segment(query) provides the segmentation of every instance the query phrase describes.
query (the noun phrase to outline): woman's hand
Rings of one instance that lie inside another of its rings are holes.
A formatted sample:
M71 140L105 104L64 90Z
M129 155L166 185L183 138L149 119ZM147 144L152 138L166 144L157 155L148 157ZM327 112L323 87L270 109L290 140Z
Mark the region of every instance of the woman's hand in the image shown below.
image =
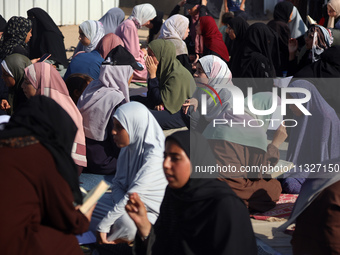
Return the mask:
M11 107L7 100L6 99L2 99L1 101L0 108L2 110L7 110L11 108Z
M164 109L164 104L162 103L159 105L155 106L155 110L159 111L163 111Z
M207 0L202 0L201 3L201 5L207 6Z
M198 100L195 98L190 98L189 100L188 98L182 106L182 109L185 115L186 114L187 114L188 111L190 106L193 105L194 107L194 111L196 111L198 107Z
M40 59L41 58L34 58L36 59L31 59L31 63L33 64L37 63Z
M83 215L88 219L89 223L91 220L92 214L96 206L96 204L95 204ZM77 210L79 210L81 206L82 205L78 205L74 208Z
M116 244L120 242L120 241L117 240L113 241L108 241L107 238L107 233L99 232L97 232L97 242L100 244Z
M281 124L277 130L276 131L273 138L272 143L275 147L279 148L279 147L285 140L288 136L286 129L286 127Z
M145 62L147 70L149 74L149 77L152 79L156 78L156 74L158 63L159 62L155 63L153 58L150 56L149 55L146 59L146 62Z
M144 204L141 200L137 193L134 193L130 194L129 199L125 208L127 212L130 217L135 223L138 229L139 235L142 237L148 236L151 230L151 224L148 219L147 217L147 213L146 208Z

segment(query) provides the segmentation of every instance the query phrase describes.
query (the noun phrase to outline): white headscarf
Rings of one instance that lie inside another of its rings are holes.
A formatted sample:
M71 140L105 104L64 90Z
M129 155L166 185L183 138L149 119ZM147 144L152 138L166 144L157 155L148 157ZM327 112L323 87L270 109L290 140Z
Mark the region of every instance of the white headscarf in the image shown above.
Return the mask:
M201 100L201 95L207 93L203 89L211 91L210 88L204 86L203 84L209 85L210 87L214 88L221 100L222 106L216 94L212 92L213 98L209 96L207 98L207 114L205 117L208 122L214 119L221 113L232 109L232 95L228 88L234 86L232 82L232 75L230 70L225 62L220 58L216 56L212 55L208 55L199 59L199 63L201 64L204 71L208 78L208 82L199 79L195 79L198 86L201 84L201 88L197 88L193 95L196 99ZM214 87L219 84L219 89Z
M288 26L291 32L291 37L293 38L297 38L302 35L303 35L307 32L308 28L307 27L303 21L296 7L294 5L292 13L293 12L291 19L291 22L288 23Z
M106 138L106 128L116 106L124 100L129 103L129 98L128 81L134 71L130 65L118 65L114 66L108 65L101 65L99 79L91 82L84 91L78 101L77 105L83 117L83 121L85 136L96 141L104 141Z
M163 158L165 137L162 130L157 121L148 109L140 103L136 102L130 102L119 107L113 117L117 119L123 127L128 133L130 142L129 145L121 149L117 163L117 171L112 183L112 200L115 205L112 210L108 212L97 228L100 232L109 232L111 227L119 217L126 213L125 206L129 198L129 194L134 192L138 193L148 212L150 212L155 216L148 220L154 223L159 212L160 205L162 201L167 183L163 170Z
M330 0L328 3L328 4L337 14L335 18L333 18L335 17L329 17L328 24L327 23L327 28L334 28L335 23L334 25L334 22L336 17L337 19L340 15L340 1L336 0Z
M148 4L144 4L136 5L133 9L131 15L127 18L133 20L134 20L139 24L136 24L138 29L148 21L153 19L157 16L155 8L150 4L146 3Z
M91 41L90 45L86 46L85 48L85 52L89 52L93 51L96 47L101 38L105 35L105 30L101 22L93 20L87 20L80 24L80 28L83 32L86 37Z
M160 31L160 35L159 38L169 40L174 43L174 44L176 48L176 56L184 54L188 54L187 46L183 40L183 38L187 29L189 25L189 19L182 15L178 14L176 14L167 19L163 24Z

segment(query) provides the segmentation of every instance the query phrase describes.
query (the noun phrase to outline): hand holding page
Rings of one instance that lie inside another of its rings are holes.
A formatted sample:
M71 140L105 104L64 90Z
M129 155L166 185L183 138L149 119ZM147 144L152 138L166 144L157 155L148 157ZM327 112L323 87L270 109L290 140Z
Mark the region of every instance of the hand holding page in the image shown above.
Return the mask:
M98 185L96 185L90 192L89 191L85 197L84 197L82 206L78 209L84 214L101 198L101 196L109 189L110 185L105 182L106 181L101 180Z

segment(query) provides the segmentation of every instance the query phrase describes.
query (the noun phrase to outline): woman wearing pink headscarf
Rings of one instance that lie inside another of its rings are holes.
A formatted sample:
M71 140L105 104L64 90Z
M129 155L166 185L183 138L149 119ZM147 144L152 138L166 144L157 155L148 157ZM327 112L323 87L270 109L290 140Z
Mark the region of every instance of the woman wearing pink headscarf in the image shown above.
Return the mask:
M125 48L134 56L135 60L145 66L144 56L147 52L142 50L141 49L139 44L138 29L144 26L149 27L150 21L156 17L156 11L154 7L150 4L141 4L134 7L132 12L130 16L122 23L117 27L115 34L119 36L125 44ZM133 74L133 81L146 82L147 78L147 69L145 68L141 71L135 70Z
M57 70L52 65L42 62L38 62L25 68L25 78L22 87L25 95L29 98L35 95L43 95L54 99L72 118L78 129L74 142L71 155L74 161L78 165L79 172L82 167L87 166L85 140L85 136L83 126L83 122L81 114L69 95L67 87Z

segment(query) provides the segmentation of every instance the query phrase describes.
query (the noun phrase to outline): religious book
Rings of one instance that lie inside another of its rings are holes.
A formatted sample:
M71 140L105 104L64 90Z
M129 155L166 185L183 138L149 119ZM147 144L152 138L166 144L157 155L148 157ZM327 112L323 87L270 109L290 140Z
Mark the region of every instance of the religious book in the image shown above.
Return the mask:
M293 168L295 166L293 162L285 161L287 160L282 160L280 159L276 165L269 171L268 170L267 174L270 174L272 178L277 178L285 173L289 172L289 170Z
M104 180L101 180L96 186L87 193L83 200L83 205L78 209L84 214L98 201L101 197L110 187L109 183L108 185Z

